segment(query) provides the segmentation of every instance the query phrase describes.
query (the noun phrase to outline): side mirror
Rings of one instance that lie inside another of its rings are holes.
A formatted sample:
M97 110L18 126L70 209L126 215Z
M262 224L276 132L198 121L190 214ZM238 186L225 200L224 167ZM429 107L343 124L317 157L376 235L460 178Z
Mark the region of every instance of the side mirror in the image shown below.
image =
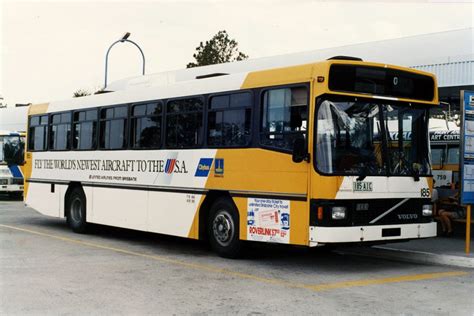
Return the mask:
M300 163L304 160L309 161L309 155L306 149L306 142L304 138L298 138L294 141L293 146L292 161L296 163Z

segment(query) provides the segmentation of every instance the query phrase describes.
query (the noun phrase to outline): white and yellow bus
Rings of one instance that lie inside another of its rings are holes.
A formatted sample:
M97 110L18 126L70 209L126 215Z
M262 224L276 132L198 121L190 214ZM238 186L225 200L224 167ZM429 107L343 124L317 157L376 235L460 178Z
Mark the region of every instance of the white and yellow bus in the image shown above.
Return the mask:
M131 85L123 90L29 107L26 203L43 214L65 218L75 232L85 232L89 222L196 239L208 239L216 252L225 258L239 255L245 240L311 246L342 243L386 242L436 236L436 226L431 217L430 190L432 183L428 135L428 110L438 104L436 78L431 74L401 67L365 62L352 58L339 57L316 63L230 74L211 73L187 80L158 80L159 84ZM411 133L410 140L403 140L404 132Z
M26 132L6 131L0 130L0 194L7 194L16 197L21 197L23 193L24 183L24 179L22 169L24 164L25 146L25 138Z

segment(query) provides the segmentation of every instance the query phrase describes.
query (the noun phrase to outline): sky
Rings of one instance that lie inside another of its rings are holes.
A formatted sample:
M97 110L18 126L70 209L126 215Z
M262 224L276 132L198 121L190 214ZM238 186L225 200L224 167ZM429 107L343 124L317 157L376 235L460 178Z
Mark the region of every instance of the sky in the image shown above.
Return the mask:
M131 39L141 46L146 58L146 73L152 73L185 68L186 64L194 60L192 56L200 42L208 40L220 30L226 30L239 44L239 49L252 58L294 53L332 47L473 27L474 5L473 0L403 0L397 1L363 0L327 1L319 0L214 0L68 1L24 1L0 0L0 94L10 106L16 103L38 103L70 98L76 89L97 90L103 86L104 76L105 54L109 46L126 32L131 32ZM118 43L110 52L108 82L141 74L142 60L137 48L127 43Z

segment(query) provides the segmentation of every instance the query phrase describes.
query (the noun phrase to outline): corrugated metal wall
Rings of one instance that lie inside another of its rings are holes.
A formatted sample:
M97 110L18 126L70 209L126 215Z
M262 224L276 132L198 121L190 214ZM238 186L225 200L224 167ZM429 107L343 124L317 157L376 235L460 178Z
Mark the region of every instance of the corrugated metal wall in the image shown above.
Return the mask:
M462 61L446 63L427 65L412 66L409 68L412 68L432 73L436 75L438 82L438 86L441 87L459 86L468 85L474 85L474 60L470 60L466 61Z

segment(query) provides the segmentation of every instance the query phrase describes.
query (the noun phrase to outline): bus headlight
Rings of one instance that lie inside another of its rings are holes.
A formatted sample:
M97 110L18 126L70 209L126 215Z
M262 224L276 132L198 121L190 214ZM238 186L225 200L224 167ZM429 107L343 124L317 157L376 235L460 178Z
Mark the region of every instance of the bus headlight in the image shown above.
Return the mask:
M422 215L425 216L432 216L433 210L432 212L433 206L430 204L426 204L422 206Z
M346 218L346 207L340 206L334 206L336 207L332 207L332 209L331 216L333 220L340 220Z

